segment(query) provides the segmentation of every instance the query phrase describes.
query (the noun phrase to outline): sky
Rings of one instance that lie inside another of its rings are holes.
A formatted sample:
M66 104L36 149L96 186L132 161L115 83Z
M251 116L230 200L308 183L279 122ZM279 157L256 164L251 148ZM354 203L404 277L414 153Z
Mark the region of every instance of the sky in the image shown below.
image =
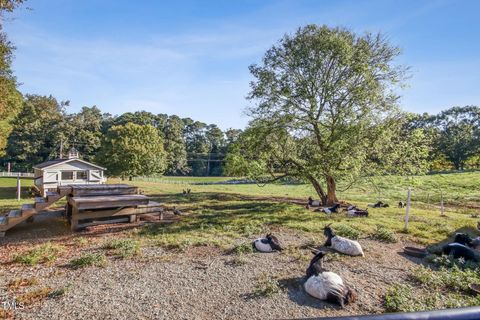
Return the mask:
M251 78L247 66L260 62L264 53L286 33L294 33L298 27L310 24L346 27L357 33L382 32L392 43L403 50L396 63L410 66L411 74L406 87L400 91L402 109L419 113L434 113L453 106L480 105L480 18L480 1L444 0L405 0L401 1L377 0L305 0L277 1L259 0L215 1L201 0L195 1L57 0L29 0L21 8L8 16L4 26L9 38L17 48L13 67L23 93L52 95L61 101L70 100L69 112L77 112L84 106L97 106L104 112L115 114L140 110L177 115L208 123L215 123L221 128L244 128L249 120L244 111L251 103L244 98L248 95Z

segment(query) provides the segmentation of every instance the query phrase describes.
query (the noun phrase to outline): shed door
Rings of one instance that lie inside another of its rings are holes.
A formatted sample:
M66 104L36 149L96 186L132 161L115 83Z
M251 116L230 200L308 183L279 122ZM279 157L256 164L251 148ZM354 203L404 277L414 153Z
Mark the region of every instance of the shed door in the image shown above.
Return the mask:
M91 181L100 181L102 179L100 170L90 170L89 179Z
M57 180L57 172L55 171L51 172L46 172L43 178L43 181L46 182L56 182Z

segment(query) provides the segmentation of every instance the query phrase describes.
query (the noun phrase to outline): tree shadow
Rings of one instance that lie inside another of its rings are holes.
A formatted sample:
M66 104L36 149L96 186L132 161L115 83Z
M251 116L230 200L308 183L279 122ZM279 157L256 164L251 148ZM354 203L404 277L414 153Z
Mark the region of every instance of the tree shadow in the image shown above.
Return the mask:
M16 187L0 187L0 200L10 200L14 201L16 198ZM30 198L29 192L30 188L31 187L21 187L21 195L22 199Z

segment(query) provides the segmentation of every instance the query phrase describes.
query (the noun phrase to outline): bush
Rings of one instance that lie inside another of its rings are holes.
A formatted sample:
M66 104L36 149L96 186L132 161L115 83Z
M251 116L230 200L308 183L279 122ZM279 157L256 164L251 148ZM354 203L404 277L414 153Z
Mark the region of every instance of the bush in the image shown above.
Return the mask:
M377 229L373 235L372 233L372 238L383 242L390 243L395 243L398 241L397 237L393 231L386 228L382 226L377 226Z
M106 266L107 262L106 256L102 253L87 253L76 259L72 259L69 264L74 268L81 268L89 266L95 266L102 267Z

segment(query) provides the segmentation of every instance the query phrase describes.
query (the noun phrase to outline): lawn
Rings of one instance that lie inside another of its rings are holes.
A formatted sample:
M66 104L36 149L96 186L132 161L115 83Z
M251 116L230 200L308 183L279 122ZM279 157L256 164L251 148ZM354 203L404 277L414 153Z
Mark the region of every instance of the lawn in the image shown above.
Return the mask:
M349 218L344 213L327 215L309 210L291 199L305 200L314 194L312 187L305 184L288 185L279 183L260 186L253 184L200 184L206 182L226 181L232 178L189 178L166 177L164 182L139 180L127 182L139 186L147 195L171 208L175 206L187 214L179 221L169 224L151 224L114 235L118 240L111 240L108 234L92 237L74 237L69 241L52 239L53 244L41 242L36 251L13 249L7 253L14 263L29 262L55 264L58 255L60 260L58 269L65 265L86 268L108 264L112 257L127 259L137 259L146 248L160 248L171 251L181 259L181 253L190 248L214 248L239 255L236 263L240 263L243 255L251 255L250 240L272 230L279 237L295 234L296 242L318 247L324 240L322 229L328 222L341 235L362 241L370 247L370 259L382 254L383 250L392 250L391 242L396 251L405 244L434 245L449 238L457 231L465 230L475 236L480 204L480 172L462 173L408 177L391 176L363 180L348 190L338 192L340 199L366 208L367 204L380 200L390 203L391 207L378 209L369 208L369 218ZM388 291L386 287L373 294L382 294L382 302L376 303L375 310L392 311L420 310L446 307L479 304L467 291L469 281L480 281L480 269L461 263L442 261L425 262L425 269L406 269L409 276L397 279ZM24 194L21 201L14 200L16 179L2 178L0 182L0 208L5 212L25 202L32 202L26 192L31 180L23 180ZM302 269L309 258L309 251L296 244L287 250L285 254L301 264ZM405 199L408 187L412 189L412 203L408 230L404 229L405 209L397 208L396 203ZM462 280L461 290L451 284L453 280L450 274ZM441 215L439 207L442 195L446 206L445 215ZM73 247L81 248L81 255L75 255ZM108 183L122 183L117 179L110 179ZM191 195L182 194L185 189L191 189ZM436 290L427 290L434 285ZM349 272L349 267L342 266Z

